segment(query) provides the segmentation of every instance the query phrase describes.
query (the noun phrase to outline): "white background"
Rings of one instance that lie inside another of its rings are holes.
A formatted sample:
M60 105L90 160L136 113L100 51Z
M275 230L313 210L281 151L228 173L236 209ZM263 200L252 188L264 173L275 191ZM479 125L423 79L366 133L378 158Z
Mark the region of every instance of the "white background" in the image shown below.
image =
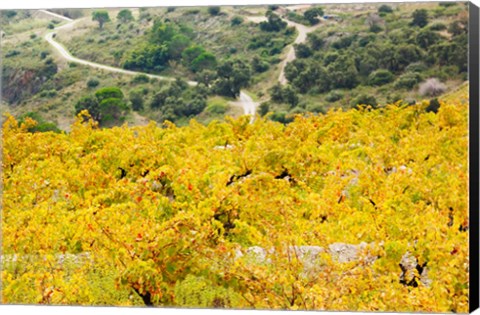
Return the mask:
M406 1L350 0L326 0L322 1L316 0L227 0L175 0L175 2L156 0L80 0L66 2L65 0L0 0L0 9L59 8L122 7L136 7L169 6L167 5L180 6L221 5L275 4L329 3L350 3L373 2L416 2L411 0ZM61 314L74 315L88 313L90 315L102 314L111 315L136 315L151 314L174 315L183 314L187 315L192 314L205 315L209 314L218 315L278 315L283 314L287 315L294 314L298 315L315 314L311 312L303 312L299 311L293 312L284 311L280 312L268 311L247 311L235 310L229 311L205 309L157 309L135 308L91 307L66 307L56 306L52 307L38 306L8 306L0 305L0 314L5 315L13 314L17 315L24 314L52 315ZM343 312L339 314L352 315L367 315L373 313L347 312ZM337 313L331 312L318 312L318 314L332 315ZM480 7L480 0L473 0L472 2ZM480 311L478 310L473 314L480 315ZM386 314L396 314L394 313L383 313ZM425 1L435 2L430 0Z

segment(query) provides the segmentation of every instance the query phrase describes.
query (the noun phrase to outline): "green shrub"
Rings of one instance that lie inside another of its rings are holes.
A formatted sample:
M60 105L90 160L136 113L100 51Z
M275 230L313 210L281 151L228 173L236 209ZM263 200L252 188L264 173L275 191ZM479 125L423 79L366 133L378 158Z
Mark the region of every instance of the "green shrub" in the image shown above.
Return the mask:
M318 104L318 103L316 104L310 104L306 107L306 111L308 112L317 113L325 114L327 112L325 108L322 104Z
M270 111L270 102L262 102L259 106L257 110L258 114L263 117L264 116Z
M417 84L421 82L422 78L422 77L419 73L413 72L407 72L399 77L394 83L394 87L398 89L413 89Z
M392 13L393 11L392 7L391 7L388 5L384 4L380 6L378 10L379 13Z
M20 54L20 51L16 50L11 50L9 51L5 54L6 59L7 58L16 56Z
M385 69L380 69L375 71L370 74L368 80L370 85L379 86L384 85L393 81L394 77L394 75L389 71Z
M434 23L429 27L430 30L435 31L442 31L447 29L447 27L444 23L438 22Z
M92 78L87 81L87 87L90 88L94 88L98 86L100 82L99 81L99 80L95 78Z
M207 8L209 14L213 16L215 16L219 14L221 10L222 9L218 6L210 6L209 8L208 6L208 10Z
M326 95L325 100L328 102L335 102L343 98L344 94L338 91L333 91Z
M350 104L352 108L357 108L362 105L369 105L373 107L374 108L376 108L378 104L374 96L363 94L361 94L350 103L352 104Z
M42 51L40 54L40 58L43 59L44 59L51 53L48 51Z
M28 128L28 131L32 133L41 132L60 132L60 130L57 126L57 125L51 122L47 122L36 112L27 112L27 113L19 117L19 123L23 123L27 117L36 121L37 123L36 125Z
M291 123L294 119L295 118L285 112L275 112L269 117L270 119L270 120L278 122L285 124Z
M150 80L148 76L144 74L139 74L135 76L134 76L131 82L135 84L143 83L147 83L151 81Z
M238 16L234 16L231 20L231 26L239 25L243 23L243 21L244 21L242 17Z
M129 100L131 104L132 109L135 111L140 111L144 109L144 104L143 91L141 90L134 90L129 93Z

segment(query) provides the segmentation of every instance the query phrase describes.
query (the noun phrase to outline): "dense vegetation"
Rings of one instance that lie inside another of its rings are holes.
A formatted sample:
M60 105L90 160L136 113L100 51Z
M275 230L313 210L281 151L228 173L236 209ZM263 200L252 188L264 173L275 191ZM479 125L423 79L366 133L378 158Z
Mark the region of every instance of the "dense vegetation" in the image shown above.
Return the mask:
M250 125L248 117L203 125L192 121L189 126L180 128L171 124L101 129L82 111L70 133L30 133L36 122L26 117L21 125L10 115L3 124L3 244L4 258L2 303L21 303L100 305L135 305L378 311L468 312L468 197L468 106L462 103L441 103L438 113L425 111L428 103L411 106L390 106L375 110L329 111L326 115L299 117L287 126L261 118ZM285 250L291 245L317 245L325 248L334 242L369 243L364 254L376 256L376 261L358 260L340 263L328 255L320 255L313 263L316 268L305 274L306 262ZM408 250L420 265L428 268L429 285L416 281L418 273L401 280L399 260ZM266 253L267 260L257 260L249 254L241 257L234 253L251 246L276 249Z
M306 43L295 46L297 59L287 65L285 72L286 78L299 99L297 104L277 98L279 86L270 91L271 103L284 103L290 105L282 109L295 113L305 111L312 101L324 107L339 106L346 108L357 105L359 101L368 99L371 105L375 105L409 98L409 103L417 98L437 96L442 93L445 88L444 82L460 81L467 80L468 16L465 4L460 3L447 6L441 4L408 11L399 6L397 8L387 5L379 6L376 12L361 13L354 17L342 15L340 24L324 21L324 25L308 35ZM437 78L438 86L443 85L443 90L436 94L424 93L419 88L421 84L431 78ZM328 7L324 7L327 15Z

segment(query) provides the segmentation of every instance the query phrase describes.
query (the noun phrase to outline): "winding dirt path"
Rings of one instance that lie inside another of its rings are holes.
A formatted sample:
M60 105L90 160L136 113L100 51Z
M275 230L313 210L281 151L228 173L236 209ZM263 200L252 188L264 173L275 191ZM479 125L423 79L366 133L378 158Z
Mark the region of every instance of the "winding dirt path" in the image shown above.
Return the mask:
M63 25L56 28L51 32L47 33L44 37L47 42L65 59L68 61L84 65L94 68L129 75L137 75L142 74L147 76L150 78L155 78L161 80L174 81L174 78L150 74L144 72L132 71L110 66L89 61L75 57L62 45L54 39L58 31L61 30L72 29L74 25L83 19L73 20L46 10L38 10L51 16L62 19L69 22L69 23ZM251 115L251 121L253 121L258 103L255 103L252 98L242 91L240 92L239 103L243 108L245 115ZM198 83L194 81L187 81L189 85L196 86Z
M170 81L174 80L173 78L145 73L144 72L132 71L97 63L89 61L75 57L62 45L54 39L58 31L61 30L71 29L78 22L82 19L74 20L63 18L70 22L56 28L51 32L47 33L44 38L62 57L68 61L107 71L130 75L132 76L142 74L147 76L150 78L156 78L162 80L166 80ZM49 14L55 17L60 17L56 14L42 9L42 12ZM194 86L198 84L194 81L187 81L189 85Z

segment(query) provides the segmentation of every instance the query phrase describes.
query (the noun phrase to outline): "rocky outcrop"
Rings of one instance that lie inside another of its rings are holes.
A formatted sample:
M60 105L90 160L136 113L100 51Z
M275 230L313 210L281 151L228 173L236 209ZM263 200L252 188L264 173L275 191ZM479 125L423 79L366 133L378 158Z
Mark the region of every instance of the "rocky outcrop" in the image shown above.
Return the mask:
M334 243L328 246L328 249L317 246L289 246L283 254L292 255L302 262L303 266L303 276L307 276L317 271L321 268L321 254L326 253L331 256L332 260L341 263L345 263L362 260L365 265L370 265L374 264L378 257L370 254L368 250L369 245L375 245L363 242L357 245L342 243ZM399 276L399 282L407 286L417 287L420 281L425 286L430 286L432 281L428 276L427 264L419 264L418 260L411 253L406 252L399 263L401 272ZM237 249L235 255L236 260L244 257L253 263L261 263L272 264L272 259L268 256L276 254L273 248L267 250L258 246L253 246L243 250Z

